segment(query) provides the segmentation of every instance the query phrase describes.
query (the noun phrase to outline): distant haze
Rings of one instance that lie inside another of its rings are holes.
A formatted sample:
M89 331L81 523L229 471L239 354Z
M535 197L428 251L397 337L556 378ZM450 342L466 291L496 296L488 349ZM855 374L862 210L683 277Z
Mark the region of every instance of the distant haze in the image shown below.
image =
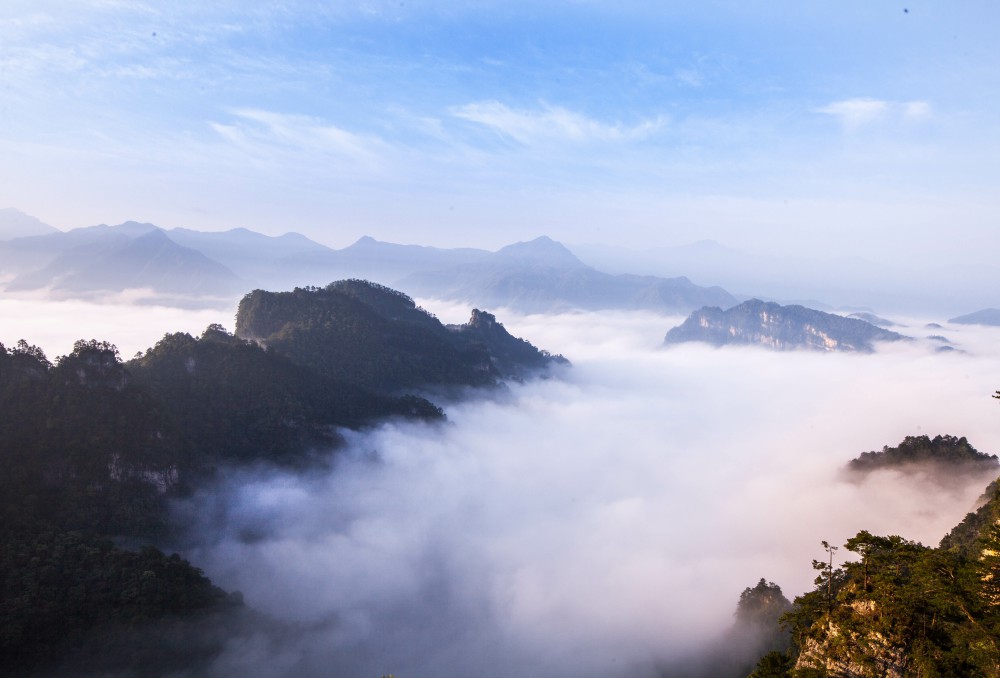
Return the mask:
M187 332L197 336L210 324L217 323L233 331L236 307L219 309L211 308L196 310L147 305L129 305L134 295L127 294L110 296L101 303L75 300L55 301L47 300L43 293L15 297L6 295L0 298L0 341L10 349L21 339L42 348L50 360L72 352L74 341L95 339L115 343L124 359L130 358L138 351L144 351L152 346L167 333ZM135 290L135 296L142 295L142 290Z

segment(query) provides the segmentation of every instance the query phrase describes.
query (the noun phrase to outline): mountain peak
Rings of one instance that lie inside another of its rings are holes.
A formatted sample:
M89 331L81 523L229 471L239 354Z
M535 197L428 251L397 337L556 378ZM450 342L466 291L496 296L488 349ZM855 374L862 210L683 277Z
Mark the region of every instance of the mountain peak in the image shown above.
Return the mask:
M123 233L131 237L135 237L148 234L148 233L163 230L154 224L143 222L138 222L130 220L111 227L112 230Z
M341 251L354 253L361 252L372 252L378 249L394 245L380 241L369 235L363 235L354 242Z
M530 241L511 244L497 251L494 256L505 259L514 259L535 265L542 265L554 267L586 267L570 250L560 243L544 235Z
M957 324L974 324L992 326L1000 326L1000 310L993 308L987 308L975 312L949 319L947 322Z
M40 235L45 235L58 232L58 229L46 224L35 217L22 212L14 208L2 208L0 212L0 240L7 240L20 237Z

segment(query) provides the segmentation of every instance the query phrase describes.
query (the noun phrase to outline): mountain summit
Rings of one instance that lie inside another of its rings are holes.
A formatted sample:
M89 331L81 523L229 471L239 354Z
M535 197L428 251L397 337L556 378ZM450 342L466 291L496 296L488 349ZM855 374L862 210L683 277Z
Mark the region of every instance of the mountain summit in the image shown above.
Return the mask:
M541 236L530 241L524 242L519 242L503 247L493 255L496 260L507 260L537 266L543 266L557 268L586 268L585 264L581 261L567 248L562 244L546 236Z
M2 208L0 212L0 241L23 237L48 234L59 232L55 228L30 215L13 208Z

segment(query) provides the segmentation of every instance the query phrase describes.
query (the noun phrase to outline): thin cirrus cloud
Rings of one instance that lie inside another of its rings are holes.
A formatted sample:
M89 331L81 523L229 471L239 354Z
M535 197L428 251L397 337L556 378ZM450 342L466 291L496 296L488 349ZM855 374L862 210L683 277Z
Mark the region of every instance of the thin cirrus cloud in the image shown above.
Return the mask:
M318 153L327 156L338 157L369 168L377 167L387 145L378 137L353 133L315 117L297 114L286 114L257 109L236 109L231 112L235 120L229 123L210 122L211 128L223 139L246 150L271 153L282 148L294 152Z
M931 103L923 101L894 102L870 98L852 98L832 102L818 109L817 112L835 117L847 131L853 131L882 122L903 120L914 121L925 119L931 116Z
M450 109L451 114L455 117L487 127L504 136L526 145L547 141L561 141L579 144L628 142L646 139L665 126L667 120L662 116L633 125L609 124L565 108L544 104L537 110L522 110L514 109L496 100L470 103Z

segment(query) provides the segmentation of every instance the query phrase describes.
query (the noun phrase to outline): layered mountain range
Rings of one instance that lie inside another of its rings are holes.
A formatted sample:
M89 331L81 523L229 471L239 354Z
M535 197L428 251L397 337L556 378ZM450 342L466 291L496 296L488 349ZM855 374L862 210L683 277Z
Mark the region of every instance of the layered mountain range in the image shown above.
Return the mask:
M128 290L139 290L129 298L176 306L230 306L250 289L290 290L349 278L366 279L429 298L456 301L480 307L507 307L521 312L540 313L573 310L646 310L667 314L682 314L706 307L729 308L750 296L735 295L720 287L695 284L681 273L774 299L811 299L804 306L828 310L832 307L818 299L843 303L853 317L887 329L894 323L858 307L881 300L903 299L902 290L884 289L874 268L850 260L828 268L804 259L784 272L778 283L768 276L783 266L774 258L748 256L707 240L687 246L649 251L645 258L611 247L576 245L571 249L545 236L492 251L472 248L441 248L383 242L367 236L342 249L333 249L294 232L272 237L241 228L220 232L205 232L182 228L164 229L149 223L130 222L60 231L30 216L9 208L0 210L0 291L19 293L41 291L54 298L101 298ZM996 310L988 308L950 320L956 324L1000 324ZM965 304L992 296L991 285L982 285L975 295L962 295ZM842 294L836 280L866 289L867 294ZM830 280L813 289L806 283L821 274ZM920 292L919 299L930 300L933 294ZM662 274L636 276L632 271Z
M197 299L235 300L255 286L281 290L327 283L332 279L361 278L400 288L421 296L466 302L481 307L510 307L527 313L569 310L640 309L662 312L686 312L705 305L729 305L738 301L722 288L697 286L686 278L607 274L583 263L566 247L544 236L505 247L495 252L468 248L449 249L388 243L365 237L341 250L331 249L293 232L275 238L239 228L223 232L202 232L179 228L167 230L148 223L128 222L114 226L102 225L60 232L17 212L0 219L0 282L9 293L44 289L57 297L88 297L138 288L162 303L186 305Z

